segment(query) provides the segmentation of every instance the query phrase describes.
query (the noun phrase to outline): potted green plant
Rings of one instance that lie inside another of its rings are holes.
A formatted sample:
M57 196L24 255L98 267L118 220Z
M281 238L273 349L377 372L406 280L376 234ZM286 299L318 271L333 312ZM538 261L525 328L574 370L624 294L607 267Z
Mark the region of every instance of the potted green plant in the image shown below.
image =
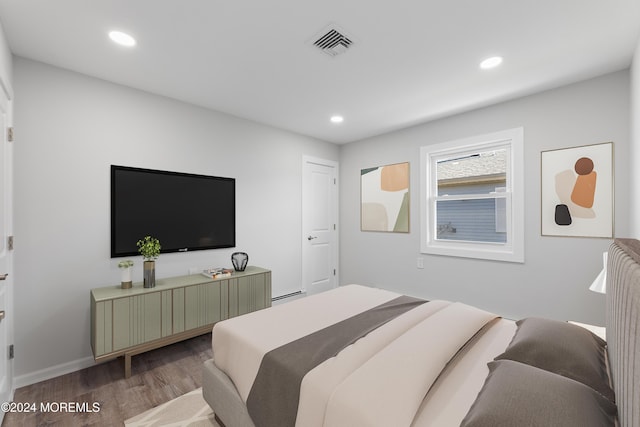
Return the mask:
M155 260L159 257L161 248L159 240L150 236L146 236L136 243L139 252L143 257L144 261L143 266L144 277L143 286L147 288L155 287Z
M118 266L121 270L121 289L128 289L132 287L131 271L134 264L132 260L123 260L118 263Z

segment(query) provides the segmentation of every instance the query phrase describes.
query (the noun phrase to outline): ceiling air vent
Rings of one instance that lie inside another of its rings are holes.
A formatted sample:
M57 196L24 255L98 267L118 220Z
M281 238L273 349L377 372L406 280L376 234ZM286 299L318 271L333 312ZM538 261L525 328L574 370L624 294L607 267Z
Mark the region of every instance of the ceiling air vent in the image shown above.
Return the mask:
M347 51L352 46L353 42L352 38L345 35L343 31L338 29L334 26L331 26L327 29L323 30L313 43L313 45L329 56L334 57Z

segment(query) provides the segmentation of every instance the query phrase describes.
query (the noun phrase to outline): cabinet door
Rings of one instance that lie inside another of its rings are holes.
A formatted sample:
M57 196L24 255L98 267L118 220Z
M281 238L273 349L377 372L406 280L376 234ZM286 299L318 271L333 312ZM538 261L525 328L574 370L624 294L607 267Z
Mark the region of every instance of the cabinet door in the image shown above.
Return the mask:
M169 336L173 334L173 327L172 290L166 290L161 293L161 326L162 324L161 333L163 338Z
M113 337L112 324L112 300L96 302L92 300L92 341L94 356L97 357L112 352Z
M222 287L226 288L225 281L216 281L214 282L185 287L184 298L184 306L185 330L189 330L195 328L212 324L223 319L223 315L226 311L226 298L223 298ZM223 302L225 303L223 309Z
M172 309L173 317L173 333L179 333L185 331L185 288L178 288L172 290L173 296L173 305Z
M160 292L152 293L113 300L113 350L116 351L161 338L162 334L162 297Z
M229 316L231 317L240 315L271 306L271 278L270 273L260 273L236 278L229 280Z

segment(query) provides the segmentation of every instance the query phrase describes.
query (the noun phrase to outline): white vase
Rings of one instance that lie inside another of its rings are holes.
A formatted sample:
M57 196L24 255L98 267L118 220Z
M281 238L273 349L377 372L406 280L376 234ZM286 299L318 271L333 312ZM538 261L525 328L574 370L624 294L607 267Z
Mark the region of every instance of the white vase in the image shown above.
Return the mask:
M121 288L124 289L128 289L132 287L132 282L131 273L132 269L131 267L127 267L125 268L121 268Z

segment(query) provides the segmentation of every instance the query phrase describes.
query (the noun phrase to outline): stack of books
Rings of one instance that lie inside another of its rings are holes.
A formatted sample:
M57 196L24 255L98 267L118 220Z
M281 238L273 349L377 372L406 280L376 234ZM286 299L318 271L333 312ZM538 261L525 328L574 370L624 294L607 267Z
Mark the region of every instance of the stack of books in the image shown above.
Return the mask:
M232 269L224 268L210 268L202 271L202 274L207 277L210 278L214 279L231 276L231 275L233 271Z

